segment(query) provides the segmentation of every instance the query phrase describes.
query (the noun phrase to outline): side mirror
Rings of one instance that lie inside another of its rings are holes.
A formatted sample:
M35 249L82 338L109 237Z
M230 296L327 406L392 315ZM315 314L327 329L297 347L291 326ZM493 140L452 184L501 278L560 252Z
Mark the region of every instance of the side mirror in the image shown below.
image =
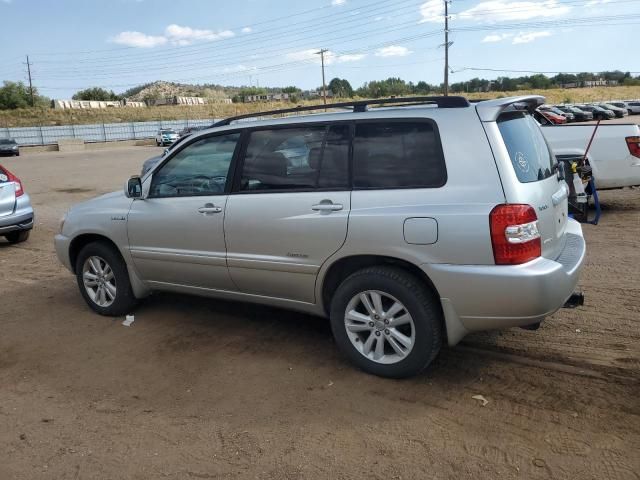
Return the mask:
M125 191L125 195L129 198L142 198L142 184L141 180L139 176L132 176L126 183Z

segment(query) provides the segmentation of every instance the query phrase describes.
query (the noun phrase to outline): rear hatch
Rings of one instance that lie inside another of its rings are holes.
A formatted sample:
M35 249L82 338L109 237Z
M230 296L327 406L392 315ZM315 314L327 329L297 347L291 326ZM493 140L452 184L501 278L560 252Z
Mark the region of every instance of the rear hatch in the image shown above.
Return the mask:
M0 167L0 217L4 217L10 215L14 212L16 199L15 194L15 182L9 181L9 177L5 171Z
M508 203L519 203L531 205L535 209L538 219L538 226L541 237L542 256L556 260L564 247L566 229L568 218L568 189L566 183L557 175L557 162L538 125L531 115L523 111L510 111L501 114L496 122L509 157L509 164L517 180L505 190Z

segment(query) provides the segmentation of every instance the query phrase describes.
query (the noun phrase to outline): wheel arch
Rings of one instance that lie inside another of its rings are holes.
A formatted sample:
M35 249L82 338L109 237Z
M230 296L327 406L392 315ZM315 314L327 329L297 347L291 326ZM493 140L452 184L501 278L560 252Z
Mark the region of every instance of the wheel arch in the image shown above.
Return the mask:
M395 257L378 255L353 255L338 259L330 265L322 278L321 293L321 303L322 311L329 316L330 305L333 294L343 280L353 273L361 269L373 266L393 266L409 272L421 280L427 288L428 288L440 299L439 293L434 283L424 271L414 264L406 260Z
M123 256L115 242L106 236L101 234L91 233L85 233L79 235L72 240L69 247L69 257L73 273L76 273L76 264L79 253L85 246L91 243L98 242L105 244L114 249L122 258Z

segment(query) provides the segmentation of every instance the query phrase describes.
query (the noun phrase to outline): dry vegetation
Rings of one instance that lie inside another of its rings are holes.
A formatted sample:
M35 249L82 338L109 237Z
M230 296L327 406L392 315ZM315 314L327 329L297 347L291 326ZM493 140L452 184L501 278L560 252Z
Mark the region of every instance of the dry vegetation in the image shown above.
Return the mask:
M235 104L212 104L201 106L168 106L141 108L115 108L100 110L80 110L24 109L0 111L0 127L43 126L77 124L108 123L162 120L219 118L233 115L294 106L287 103L275 102L271 103ZM515 95L538 94L545 96L549 103L580 102L617 99L640 98L640 86L586 88L576 89L555 89L532 91L472 93L466 94L469 98L495 98ZM304 105L317 104L321 100L297 102Z

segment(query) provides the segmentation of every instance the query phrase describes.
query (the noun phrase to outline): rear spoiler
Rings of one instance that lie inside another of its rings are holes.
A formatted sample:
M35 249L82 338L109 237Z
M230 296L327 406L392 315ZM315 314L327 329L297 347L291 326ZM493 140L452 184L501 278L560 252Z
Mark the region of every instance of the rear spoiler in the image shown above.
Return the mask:
M545 97L536 95L528 95L524 96L519 96L496 99L492 100L480 101L476 103L472 101L476 105L476 109L482 122L489 122L496 121L498 117L502 112L510 110L526 110L532 113L537 108L545 103Z

